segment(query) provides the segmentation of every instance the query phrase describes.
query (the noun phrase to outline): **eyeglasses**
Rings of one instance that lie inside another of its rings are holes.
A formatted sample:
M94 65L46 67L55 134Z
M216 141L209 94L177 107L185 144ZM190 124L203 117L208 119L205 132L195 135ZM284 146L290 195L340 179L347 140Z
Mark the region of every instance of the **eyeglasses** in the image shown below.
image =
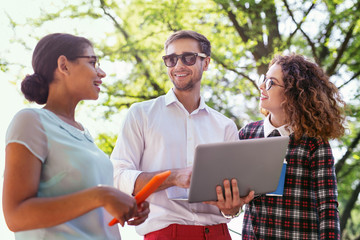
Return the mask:
M187 52L179 55L175 54L166 55L162 57L164 62L167 67L172 67L176 66L177 63L179 58L181 58L182 63L188 66L191 66L195 64L197 59L197 56L204 58L208 57L207 56L206 54L202 53L195 53Z
M100 67L99 57L94 55L90 55L92 56L76 56L73 58L84 58L93 59L94 61L95 62L91 62L96 70L97 69Z
M265 87L266 91L270 90L273 85L281 87L285 87L274 82L272 78L266 78L265 75L262 74L259 79L258 82L258 86L259 86L263 83L265 82Z

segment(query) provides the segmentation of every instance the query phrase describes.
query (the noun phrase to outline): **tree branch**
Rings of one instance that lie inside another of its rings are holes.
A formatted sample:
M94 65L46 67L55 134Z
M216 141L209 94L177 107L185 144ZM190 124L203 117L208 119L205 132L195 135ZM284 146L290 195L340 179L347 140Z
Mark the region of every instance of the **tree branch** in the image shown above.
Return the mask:
M227 14L229 18L233 24L237 33L238 33L242 40L242 41L246 43L249 39L249 38L246 34L246 29L240 26L240 25L237 20L235 15L231 10L229 4L221 1L220 3L219 3Z
M359 76L360 76L360 71L357 72L348 80L344 83L337 88L340 89L346 85Z
M346 152L343 156L335 165L335 172L337 176L339 176L338 175L345 163L345 162L347 159L352 153L354 149L358 144L360 140L360 131L359 131L356 136L351 143L348 148Z
M163 93L163 89L153 80L149 71L143 61L141 57L136 53L138 51L135 51L135 52L133 55L136 60L137 64L141 64L139 65L142 66L144 70L144 74L146 77L149 80L155 91L162 93ZM128 42L131 40L130 39L129 35L121 25L116 21L115 17L111 15L112 14L107 11L108 6L106 4L104 0L100 0L101 6L100 6L106 16L108 16L113 22L115 26L123 35L126 41Z
M318 42L321 43L320 48L319 54L319 58L321 62L327 57L329 53L329 48L328 50L327 44L325 44L330 37L332 30L335 25L335 21L331 19L330 18L328 25L326 27L326 31L324 35L321 36L323 36L323 40L322 42L320 38Z
M348 220L351 216L351 211L353 208L358 198L360 191L360 180L355 189L352 193L350 198L346 204L343 213L340 218L340 231L343 232L346 226Z
M292 11L291 11L289 6L286 0L283 0L284 4L286 7L289 14L292 18L296 25L296 29L290 34L288 39L287 42L287 46L289 46L291 41L291 40L298 30L300 30L302 26L306 19L306 17L314 7L315 6L315 2L313 2L313 3L305 13L304 16L300 22L298 24L295 20Z
M213 60L222 66L226 69L235 73L249 80L256 88L259 92L259 89L256 83L256 81L252 80L249 76L243 73L236 70L236 69L229 66L225 63L221 61L220 60L215 54L212 54L212 58L215 59Z
M312 51L312 53L316 62L320 65L321 65L318 58L315 45L311 40L309 36L302 30L300 26L298 27L299 29L302 33L306 39L308 43L309 44ZM287 2L287 0L283 0L283 1L288 13L293 21L297 26L300 25L302 24L296 22L295 18L292 11L291 10ZM313 6L312 5L308 11L312 9ZM304 20L305 16L304 18L303 16L303 22Z
M341 48L338 48L337 56L332 65L328 68L326 72L328 76L330 76L334 74L335 70L341 59L344 53L347 48L349 42L353 35L353 31L354 31L356 25L356 21L355 21L353 22L352 22L343 42L340 47Z

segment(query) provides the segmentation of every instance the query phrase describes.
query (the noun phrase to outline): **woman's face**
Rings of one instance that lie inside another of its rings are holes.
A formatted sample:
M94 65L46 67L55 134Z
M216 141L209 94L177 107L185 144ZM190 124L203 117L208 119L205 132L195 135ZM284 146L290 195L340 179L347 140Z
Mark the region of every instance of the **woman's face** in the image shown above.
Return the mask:
M86 58L86 56L95 56L94 49L90 46L86 47L82 53L82 57L79 58L71 64L71 72L70 70L71 76L71 82L70 83L72 88L75 93L81 100L90 99L97 99L99 95L100 90L100 86L102 83L102 78L106 76L105 72L101 68L97 68L96 59L95 57Z
M265 81L260 84L260 89L261 93L260 100L260 107L270 112L274 116L282 116L284 113L281 104L284 100L284 87L283 76L281 67L277 64L273 64L269 69L266 74ZM265 86L271 86L268 90ZM273 82L272 86L270 83L271 80Z

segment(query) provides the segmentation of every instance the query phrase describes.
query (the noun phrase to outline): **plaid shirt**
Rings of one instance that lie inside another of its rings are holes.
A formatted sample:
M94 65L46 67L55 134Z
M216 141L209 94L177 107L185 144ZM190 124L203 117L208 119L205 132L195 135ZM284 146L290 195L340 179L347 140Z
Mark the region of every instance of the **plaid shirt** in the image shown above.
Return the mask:
M291 134L288 149L286 155L287 165L285 183L283 196L279 197L262 195L247 204L244 217L242 238L245 240L250 239L321 239L340 239L340 232L337 196L337 188L333 156L329 143L303 136L300 143L296 144ZM256 122L250 123L240 130L239 135L239 139L264 138L264 133L263 120Z

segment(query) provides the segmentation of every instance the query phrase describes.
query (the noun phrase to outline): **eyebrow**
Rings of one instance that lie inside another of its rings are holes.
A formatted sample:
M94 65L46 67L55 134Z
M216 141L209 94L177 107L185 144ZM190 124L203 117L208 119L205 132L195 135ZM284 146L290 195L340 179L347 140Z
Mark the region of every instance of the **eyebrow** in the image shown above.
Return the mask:
M267 77L267 76L265 77L273 80L277 80L275 81L279 84L280 83L278 79L274 77Z

